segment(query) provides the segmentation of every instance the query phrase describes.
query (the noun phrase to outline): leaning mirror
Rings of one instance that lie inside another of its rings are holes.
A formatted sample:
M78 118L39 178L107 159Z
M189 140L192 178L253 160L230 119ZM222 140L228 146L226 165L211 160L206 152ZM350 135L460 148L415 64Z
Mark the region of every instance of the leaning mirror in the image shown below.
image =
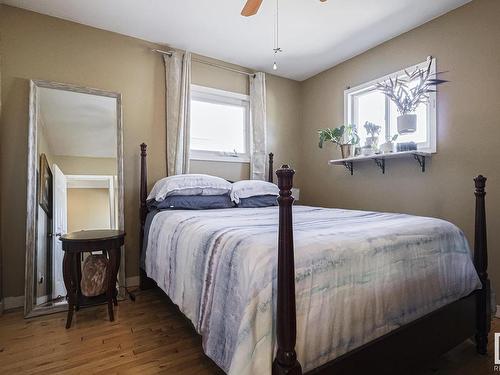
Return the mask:
M124 229L123 206L123 168L121 108L121 96L117 93L46 81L30 81L30 114L28 144L28 164L25 299L25 317L67 310L66 291L62 272L63 256L62 244L59 238L63 234L82 230L101 229ZM125 285L124 274L125 255L122 251L118 285ZM119 295L123 297L123 291L120 287ZM81 260L85 261L86 253Z

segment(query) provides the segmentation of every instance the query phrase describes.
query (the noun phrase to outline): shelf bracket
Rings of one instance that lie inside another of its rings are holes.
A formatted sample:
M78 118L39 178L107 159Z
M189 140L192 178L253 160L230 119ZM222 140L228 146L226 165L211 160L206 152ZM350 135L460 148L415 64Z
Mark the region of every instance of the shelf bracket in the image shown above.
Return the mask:
M422 172L425 172L426 165L426 161L425 156L416 154L412 154L419 164Z
M346 169L348 169L351 175L353 175L353 162L344 161L343 164L344 165Z
M381 170L384 175L385 173L385 159L375 158L374 157L374 161Z

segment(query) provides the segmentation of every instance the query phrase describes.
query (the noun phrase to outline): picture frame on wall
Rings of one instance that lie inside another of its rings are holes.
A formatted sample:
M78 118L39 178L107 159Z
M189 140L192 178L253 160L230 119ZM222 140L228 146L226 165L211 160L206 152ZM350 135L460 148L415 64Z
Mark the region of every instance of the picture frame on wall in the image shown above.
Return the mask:
M39 204L45 212L51 219L52 215L52 174L45 153L40 154L39 169L38 200Z

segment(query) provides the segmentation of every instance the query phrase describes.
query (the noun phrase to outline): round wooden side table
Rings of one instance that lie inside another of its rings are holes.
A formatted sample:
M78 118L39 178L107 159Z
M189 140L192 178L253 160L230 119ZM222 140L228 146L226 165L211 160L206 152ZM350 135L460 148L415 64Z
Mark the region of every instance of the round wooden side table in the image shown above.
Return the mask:
M89 306L105 303L108 305L108 313L110 321L114 321L113 304L117 306L117 292L116 287L117 277L117 273L120 266L121 248L124 243L125 232L118 230L85 230L66 234L60 237L64 253L63 264L63 276L68 298L68 313L67 317L66 328L70 328L74 310L78 311L80 307ZM106 293L102 295L94 297L86 297L82 295L80 286L81 278L81 252L101 251L108 256L107 277L107 284Z

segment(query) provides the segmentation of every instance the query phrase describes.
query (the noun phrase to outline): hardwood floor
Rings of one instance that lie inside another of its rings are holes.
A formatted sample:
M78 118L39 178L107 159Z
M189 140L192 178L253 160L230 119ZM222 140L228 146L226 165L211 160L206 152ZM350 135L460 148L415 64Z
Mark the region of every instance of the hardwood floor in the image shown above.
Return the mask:
M0 374L56 374L60 373L73 374L83 373L88 374L114 373L127 374L219 374L223 373L202 353L201 340L189 323L175 308L159 290L152 290L138 293L136 302L122 301L116 309L115 321L111 323L108 319L105 305L81 310L74 315L72 329L65 330L66 313L61 313L25 320L20 310L5 313L0 319ZM465 343L433 363L423 365L423 369L412 371L416 375L440 374L447 375L484 375L493 373L492 347L490 338L490 354L485 357L477 356L472 343ZM493 323L492 331L500 332L500 320L496 319Z

